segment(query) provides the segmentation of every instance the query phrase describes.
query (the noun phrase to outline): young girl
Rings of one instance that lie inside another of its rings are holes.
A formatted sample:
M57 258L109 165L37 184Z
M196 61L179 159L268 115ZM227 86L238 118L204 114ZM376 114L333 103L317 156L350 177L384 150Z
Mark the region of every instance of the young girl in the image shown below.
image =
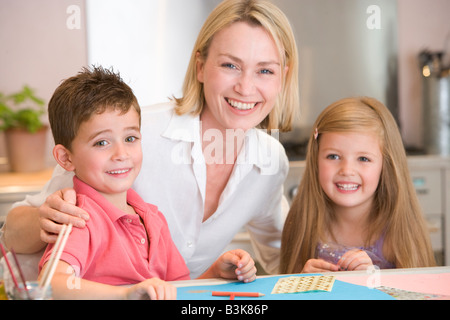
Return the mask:
M316 272L365 269L372 265L376 265L380 268L404 268L433 266L435 262L421 209L409 174L406 156L399 131L395 121L388 109L380 102L372 98L363 97L343 99L332 104L320 114L313 127L314 131L309 141L305 172L285 223L282 238L280 269L281 273Z

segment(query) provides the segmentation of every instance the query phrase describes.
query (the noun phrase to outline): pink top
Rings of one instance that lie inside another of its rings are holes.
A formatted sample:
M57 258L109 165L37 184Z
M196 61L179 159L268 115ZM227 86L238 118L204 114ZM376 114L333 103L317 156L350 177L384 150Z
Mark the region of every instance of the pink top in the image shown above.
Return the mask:
M74 176L74 188L77 193L77 205L87 211L90 216L85 228L73 228L60 259L71 265L81 278L97 282L114 285L134 284L149 278L156 277L168 281L189 279L189 271L182 257L173 242L165 218L156 206L145 203L142 199L134 190L130 189L127 194L127 202L133 207L137 214L129 215L115 207L94 189ZM50 256L53 245L48 245L39 265L40 270Z

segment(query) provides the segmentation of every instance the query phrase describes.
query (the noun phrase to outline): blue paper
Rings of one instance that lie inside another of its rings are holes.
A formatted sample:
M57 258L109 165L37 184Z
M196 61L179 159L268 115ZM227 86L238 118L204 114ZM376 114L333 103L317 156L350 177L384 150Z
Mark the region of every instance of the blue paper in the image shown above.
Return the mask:
M323 300L395 300L393 297L379 290L359 285L352 284L337 280L335 281L331 292L306 292L298 293L270 294L278 279L289 276L278 276L259 278L250 283L234 282L225 284L215 285L197 286L181 287L177 289L177 300L229 300L229 297L217 297L211 295L211 291L249 292L257 292L262 293L266 296L256 298L250 297L235 297L235 300L245 299L248 300ZM193 293L192 291L201 291L205 290L208 292L197 292ZM300 276L307 276L305 275L297 275Z

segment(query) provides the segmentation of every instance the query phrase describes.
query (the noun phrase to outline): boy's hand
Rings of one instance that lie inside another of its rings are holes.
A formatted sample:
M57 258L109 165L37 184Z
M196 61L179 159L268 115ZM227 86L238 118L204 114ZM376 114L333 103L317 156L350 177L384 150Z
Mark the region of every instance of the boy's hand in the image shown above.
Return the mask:
M152 278L143 281L139 283L128 288L126 292L126 299L131 300L143 300L147 299L154 300L175 300L177 293L176 287L175 287L167 282L162 280L158 278Z

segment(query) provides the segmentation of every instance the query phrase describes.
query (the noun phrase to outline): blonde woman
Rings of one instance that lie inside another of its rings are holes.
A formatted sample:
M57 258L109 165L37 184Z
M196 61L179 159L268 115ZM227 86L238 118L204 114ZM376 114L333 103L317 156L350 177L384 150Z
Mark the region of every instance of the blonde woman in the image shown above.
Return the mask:
M406 157L400 134L395 121L388 109L380 102L372 98L363 97L343 99L332 104L320 114L314 125L314 130L309 141L306 163L306 170L299 187L298 194L293 202L283 230L280 268L283 273L336 271L365 269L373 265L383 268L402 268L431 266L435 263L421 209L409 174Z
M166 218L174 241L189 268L191 279L204 273L223 251L238 231L245 227L250 233L258 260L267 272L277 272L283 222L282 213L282 186L288 171L288 161L282 146L270 133L274 129L286 130L290 128L295 110L299 108L297 48L289 22L283 13L269 1L249 0L227 0L219 4L204 23L194 47L184 83L183 96L170 102L142 109L142 136L143 162L141 171L133 187L145 201L157 205ZM73 205L74 193L71 187L71 175L58 168L50 182L40 195L17 204L8 216L4 236L6 243L17 251L27 252L39 250L47 242L54 242L61 223L73 222L74 226L84 227L87 214ZM236 259L229 267L228 274L209 275L213 277L234 277L250 279L249 273L256 273L254 268L242 270L238 268L242 256L236 251Z

